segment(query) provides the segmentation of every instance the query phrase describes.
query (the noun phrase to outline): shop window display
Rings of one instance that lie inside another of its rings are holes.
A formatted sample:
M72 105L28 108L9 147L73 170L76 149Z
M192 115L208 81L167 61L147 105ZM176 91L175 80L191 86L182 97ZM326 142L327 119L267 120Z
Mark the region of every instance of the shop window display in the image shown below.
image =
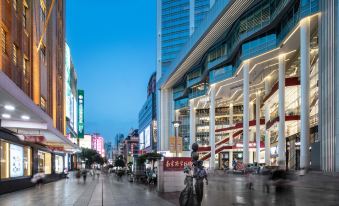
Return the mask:
M63 172L63 167L64 163L63 162L63 157L59 155L55 155L55 173L59 174Z
M6 141L1 141L1 146L0 150L1 156L1 166L0 164L1 170L1 179L5 179L9 178L9 143L5 142Z
M1 149L0 147L1 153L1 166L0 164L1 172L1 180L5 179L21 177L26 176L31 176L32 172L32 152L31 148L26 146L25 147L18 145L14 144L1 140Z
M38 170L44 172L46 174L51 174L51 153L44 152L40 151L38 151Z

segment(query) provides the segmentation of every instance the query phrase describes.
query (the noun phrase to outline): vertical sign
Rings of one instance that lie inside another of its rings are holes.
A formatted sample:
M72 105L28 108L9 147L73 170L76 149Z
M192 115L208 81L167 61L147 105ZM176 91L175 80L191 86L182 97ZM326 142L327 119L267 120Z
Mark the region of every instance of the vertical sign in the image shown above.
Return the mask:
M176 144L175 146L176 137L175 136L171 136L169 139L170 142L169 149L171 153L175 153L176 151Z
M183 138L181 137L177 137L177 153L182 153L183 149Z
M84 90L78 90L78 119L78 138L84 138Z
M65 90L66 108L66 117L71 118L71 60L70 49L66 42L65 44L65 84L66 92Z

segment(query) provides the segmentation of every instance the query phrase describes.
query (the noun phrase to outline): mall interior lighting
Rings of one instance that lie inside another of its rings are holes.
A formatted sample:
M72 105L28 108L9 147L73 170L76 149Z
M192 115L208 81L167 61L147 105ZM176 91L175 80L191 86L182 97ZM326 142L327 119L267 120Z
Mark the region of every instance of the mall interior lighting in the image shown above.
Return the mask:
M4 108L9 111L14 111L15 109L15 107L11 105L5 105Z
M21 118L21 119L25 120L29 120L30 118L30 117L26 115L22 115Z
M4 113L3 115L2 113L2 117L7 119L11 118L11 115L9 114Z

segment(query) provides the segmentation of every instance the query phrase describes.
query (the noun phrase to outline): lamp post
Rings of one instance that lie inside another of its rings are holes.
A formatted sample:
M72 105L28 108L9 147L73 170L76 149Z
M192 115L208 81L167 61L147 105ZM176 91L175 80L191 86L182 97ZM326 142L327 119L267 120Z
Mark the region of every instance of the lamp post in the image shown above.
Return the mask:
M178 129L181 123L180 121L173 121L172 123L175 129L175 148L176 158L178 154L176 153L178 153L177 150L177 143L178 133Z

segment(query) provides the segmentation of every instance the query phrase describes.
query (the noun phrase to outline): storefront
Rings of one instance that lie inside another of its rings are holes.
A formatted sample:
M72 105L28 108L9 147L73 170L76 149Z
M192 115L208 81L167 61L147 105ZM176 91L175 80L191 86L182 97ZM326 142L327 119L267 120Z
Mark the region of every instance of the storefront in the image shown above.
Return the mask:
M65 153L53 151L50 149L42 145L23 141L8 131L0 130L0 194L2 194L18 190L33 186L31 179L34 174L38 172L44 172L46 175L46 182L54 181L62 178L62 174L64 171L65 161L64 163Z
M0 175L1 181L6 180L24 177L30 177L32 174L32 148L28 146L25 146L14 143L12 143L3 139L0 139L0 158L1 163L0 165L1 173Z

